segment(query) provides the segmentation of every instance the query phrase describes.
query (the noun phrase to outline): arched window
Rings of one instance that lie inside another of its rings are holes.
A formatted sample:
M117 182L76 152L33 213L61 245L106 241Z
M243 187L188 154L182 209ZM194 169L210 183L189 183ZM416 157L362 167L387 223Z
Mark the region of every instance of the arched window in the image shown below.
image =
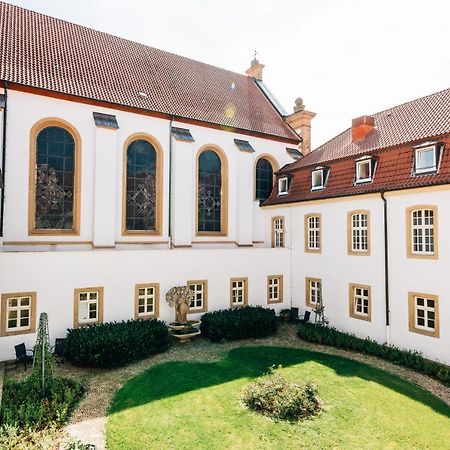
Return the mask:
M272 190L273 186L273 177L274 169L271 162L267 158L261 157L257 162L256 166L255 183L256 183L255 190L255 200L266 200L269 196Z
M126 149L126 164L125 211L125 227L124 232L150 233L158 231L159 227L158 207L159 178L158 180L158 155L156 149L149 141L137 138L130 143Z
M226 233L225 215L226 213L226 195L224 192L224 171L223 162L219 154L212 150L208 149L200 153L198 159L197 190L197 229L198 233Z
M78 169L77 143L80 139L61 126L48 126L43 128L38 124L33 128L32 133L37 132L35 143L35 149L32 149L32 167L34 171L34 185L31 199L32 215L34 223L30 224L30 233L47 232L51 230L62 232L77 233L78 224L77 199L78 191L76 173Z

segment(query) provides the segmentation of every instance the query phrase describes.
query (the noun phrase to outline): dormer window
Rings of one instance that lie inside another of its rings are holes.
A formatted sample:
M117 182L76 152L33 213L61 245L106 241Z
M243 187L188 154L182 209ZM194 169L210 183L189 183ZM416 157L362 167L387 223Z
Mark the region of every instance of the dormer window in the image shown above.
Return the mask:
M356 164L356 183L361 183L368 182L372 181L372 163L371 159L364 159L366 160L357 161Z
M313 170L311 174L311 190L318 190L323 189L324 185L324 169L316 169L318 170Z
M431 145L415 149L415 173L418 174L430 172L433 172L437 170L437 145Z
M278 180L278 195L287 195L289 187L289 181L287 176L283 176L285 177L280 177Z

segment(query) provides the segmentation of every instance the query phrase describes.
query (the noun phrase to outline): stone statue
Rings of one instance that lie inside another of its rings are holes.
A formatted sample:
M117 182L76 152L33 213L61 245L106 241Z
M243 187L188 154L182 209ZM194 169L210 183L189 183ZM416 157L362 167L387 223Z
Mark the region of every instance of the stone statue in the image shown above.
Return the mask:
M192 290L187 286L178 286L170 289L166 294L166 300L170 306L175 308L175 322L182 324L186 324L187 320L187 315L190 302L194 299L194 294Z
M299 97L295 101L294 112L296 112L303 111L305 108L303 101L303 99Z

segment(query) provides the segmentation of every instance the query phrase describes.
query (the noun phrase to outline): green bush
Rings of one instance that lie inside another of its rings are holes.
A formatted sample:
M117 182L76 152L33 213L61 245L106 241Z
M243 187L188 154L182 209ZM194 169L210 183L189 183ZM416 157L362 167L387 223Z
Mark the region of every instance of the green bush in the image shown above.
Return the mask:
M83 387L77 380L58 378L54 379L49 390L43 398L41 395L41 391L39 386L31 377L23 381L6 380L4 385L2 402L0 412L0 423L3 429L10 427L10 429L19 428L19 429L40 430L53 425L57 427L62 425L68 420L73 407L81 397L84 391Z
M309 342L337 347L375 356L388 360L395 364L407 367L435 378L444 384L450 387L450 366L442 364L423 358L420 353L416 351L402 350L396 347L385 344L380 344L369 338L362 339L357 337L353 334L342 332L334 328L310 323L304 323L299 326L297 335L301 338Z
M201 330L202 334L214 342L218 342L228 340L235 340L247 338L253 338L266 337L275 333L277 326L276 318L274 310L263 308L259 306L246 306L238 309L227 309L204 314L201 319Z
M68 330L67 339L67 358L76 365L81 365L107 368L120 366L149 356L153 354L167 350L170 343L170 338L167 326L162 322L156 319L134 320L118 322L97 324Z
M244 389L242 400L249 409L277 420L297 421L297 420L314 416L320 413L323 407L323 403L319 397L317 388L309 381L304 384L289 382L282 376L270 374L257 379Z

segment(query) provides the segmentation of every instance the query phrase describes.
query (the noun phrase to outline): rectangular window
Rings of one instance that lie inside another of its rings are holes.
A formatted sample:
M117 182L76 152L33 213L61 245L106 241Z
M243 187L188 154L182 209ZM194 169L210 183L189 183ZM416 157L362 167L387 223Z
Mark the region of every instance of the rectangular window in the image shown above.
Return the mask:
M318 307L322 302L322 280L315 278L305 278L305 303L307 307L314 308Z
M305 252L321 252L321 214L309 214L305 216Z
M409 331L433 337L439 337L439 301L438 296L433 295L409 292Z
M1 311L2 313L0 331L0 336L5 336L32 333L35 332L36 326L36 292L29 292L27 293L17 293L3 294L1 298Z
M284 235L285 235L284 228L284 218L282 217L275 217L273 218L272 219L272 247L277 248L285 247L284 246L284 240L285 242Z
M367 182L372 180L372 162L371 158L366 160L356 162L356 183Z
M435 144L434 146L430 146L422 148L417 148L415 151L415 173L418 174L428 172L436 171L437 167L436 148Z
M348 213L348 255L370 255L370 218L369 211L353 211Z
M248 280L247 278L232 278L230 281L230 304L231 308L236 307L244 306L248 304L248 290L247 286Z
M349 284L349 315L354 318L369 321L371 321L371 290L370 286L361 285L353 284Z
M318 169L320 170L316 170L312 171L311 176L311 184L312 184L311 188L312 190L316 190L323 189L324 185L324 170L322 169Z
M96 287L94 288L89 288L75 289L74 294L74 327L97 323L101 323L103 320L103 287Z
M278 179L278 195L286 195L288 192L288 177L282 177Z
M207 312L208 285L207 280L193 280L187 282L187 286L193 291L194 297L191 301L189 307L189 313Z
M267 277L267 304L276 303L283 303L283 275L271 275Z
M423 206L407 207L407 254L409 257L426 258L437 258L437 206Z
M154 283L152 284L139 284L135 286L135 319L146 318L154 318L158 317L159 313L159 284Z

